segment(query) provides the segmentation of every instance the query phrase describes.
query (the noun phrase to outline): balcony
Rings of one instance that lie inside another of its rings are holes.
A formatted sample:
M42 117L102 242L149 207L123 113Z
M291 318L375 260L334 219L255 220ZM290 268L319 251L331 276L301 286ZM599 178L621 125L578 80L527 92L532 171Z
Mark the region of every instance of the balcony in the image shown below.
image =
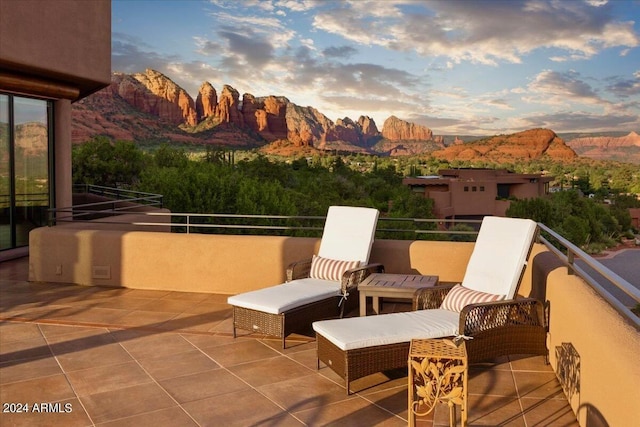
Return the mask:
M282 282L285 265L316 250L317 237L256 236L92 229L58 226L39 229L31 234L31 258L2 263L0 287L1 399L3 403L46 403L58 413L0 414L7 425L46 422L68 425L316 425L407 425L407 371L379 373L352 383L355 394L347 397L343 381L325 366L317 371L313 338L294 335L282 351L279 340L244 332L238 339L231 338L231 314L226 295ZM536 243L519 294L535 296L549 302L549 365L542 358L518 355L471 367L469 425L625 426L640 414L632 402L640 402L638 356L640 349L637 318L602 295L573 266L543 243ZM375 241L370 261L384 263L388 272L438 274L443 281L460 281L474 243L380 239ZM439 407L434 414L419 420L421 426L448 425L448 409ZM407 304L396 302L383 305L387 311L408 310Z

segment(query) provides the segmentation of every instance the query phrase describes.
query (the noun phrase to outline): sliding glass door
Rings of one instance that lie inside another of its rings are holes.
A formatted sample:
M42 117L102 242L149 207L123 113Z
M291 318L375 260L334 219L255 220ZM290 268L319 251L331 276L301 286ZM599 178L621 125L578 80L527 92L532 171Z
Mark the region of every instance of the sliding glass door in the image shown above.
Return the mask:
M31 229L47 224L47 209L51 206L52 194L52 163L51 159L52 145L51 113L52 103L45 100L22 97L6 94L0 94L0 251L28 245L28 234Z

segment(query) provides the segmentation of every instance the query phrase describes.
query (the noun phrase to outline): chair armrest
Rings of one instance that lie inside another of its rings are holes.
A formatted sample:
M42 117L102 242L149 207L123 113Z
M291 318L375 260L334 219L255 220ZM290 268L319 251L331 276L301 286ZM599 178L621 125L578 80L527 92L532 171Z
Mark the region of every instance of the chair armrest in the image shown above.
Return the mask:
M297 279L308 278L310 274L312 258L297 261L290 264L289 265L286 272L286 281L289 282Z
M367 277L371 274L378 273L384 273L384 265L377 263L370 264L347 270L343 273L341 281L341 285L342 293L348 292L357 288L357 285L363 281Z
M539 326L546 328L547 324L545 316L544 304L539 300L532 298L524 298L502 301L498 301L486 303L472 304L465 306L460 314L460 320L459 329L460 333L466 336L473 336L479 332L499 327L520 325Z
M447 284L438 285L433 287L421 288L414 293L413 300L413 310L432 309L436 309L440 307L445 297L449 291L456 283L445 283Z

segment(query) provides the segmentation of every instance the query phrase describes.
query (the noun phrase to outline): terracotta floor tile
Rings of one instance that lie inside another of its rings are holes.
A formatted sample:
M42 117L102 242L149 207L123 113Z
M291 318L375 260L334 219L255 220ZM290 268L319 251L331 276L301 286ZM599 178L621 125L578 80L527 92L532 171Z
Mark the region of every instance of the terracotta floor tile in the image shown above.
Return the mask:
M183 299L171 299L167 297L159 299L148 300L146 304L141 307L140 310L145 311L162 312L166 312L181 313L190 307L194 306L194 302L189 300Z
M188 301L192 303L192 304L202 302L207 300L210 298L210 294L195 292L183 292L171 291L166 295L161 298L165 300L184 301Z
M371 404L367 401L359 397L355 397L350 399L310 409L295 412L292 414L301 420L306 424L311 425L354 426L407 426L407 421L383 409Z
M251 340L246 338L234 338L230 336L214 335L186 334L182 334L183 338L190 342L195 346L202 349L206 348L215 347L219 346L233 344L245 340Z
M5 384L0 387L0 402L54 402L66 399L71 399L76 397L67 379L63 374L55 375Z
M167 356L192 350L194 349L193 345L180 335L171 333L161 333L146 331L130 331L124 330L111 333L121 345L135 358L139 359L163 356Z
M65 371L69 372L118 364L133 361L132 357L118 344L107 344L94 347L88 345L86 349L79 348L74 350L59 348L56 344L52 347L60 364Z
M512 371L492 370L475 371L469 375L468 383L469 389L469 394L493 395L517 397L517 393Z
M209 426L241 427L252 426L271 426L286 427L293 426L297 427L304 425L291 416L283 413L281 408L254 390L249 389L237 392L224 394L197 401L186 403L182 405L200 425Z
M179 314L176 312L168 313L170 312L157 312L151 311L133 310L118 318L116 325L121 325L127 327L133 327L156 328Z
M562 389L556 378L555 373L551 372L513 372L520 397L535 398L554 398L565 399Z
M0 321L0 346L12 341L22 341L42 338L42 334L37 324L30 323L14 322Z
M59 426L72 427L80 427L91 426L93 425L77 398L72 399L65 399L55 402L33 402L38 404L37 410L31 405L28 413L1 413L2 426L22 427L47 426L55 427Z
M525 422L521 412L520 404L517 398L501 396L475 395L469 395L468 407L469 409L468 420L470 425L479 426L496 426L525 427ZM446 405L443 404L438 406L434 418L434 425L449 425L449 411Z
M270 358L263 360L254 361L228 367L230 371L248 383L253 387L257 387L282 381L285 378L294 378L306 376L315 372L284 356L277 356L279 357Z
M0 384L4 384L32 379L42 377L56 375L63 373L58 363L54 357L39 357L32 359L24 359L0 363Z
M222 394L249 389L249 386L244 382L224 369L216 369L212 370L158 381L161 386L177 401L180 403L190 402L204 399Z
M43 358L53 356L44 338L41 336L39 337L26 340L16 341L12 341L4 343L0 346L0 360L3 362L15 361L24 359Z
M143 298L138 298L126 296L120 296L116 297L108 297L102 298L93 302L94 307L117 309L120 309L129 311L138 310L142 307L148 304L150 300Z
M96 424L164 409L177 406L176 402L159 386L156 383L153 382L126 388L121 388L105 392L82 396L80 398L89 415Z
M109 331L108 329L75 325L42 324L38 326L49 343L67 340L62 336L70 334L84 333L87 335L92 335L102 334Z
M292 359L312 370L317 372L317 351L315 347L315 342L308 344L312 346L312 348L306 350L293 352L289 352L286 350L283 352L286 354ZM308 345L303 345L304 348L308 348Z
M261 386L257 389L267 397L290 412L295 412L317 407L344 400L350 399L354 396L347 396L343 387L319 375L313 374L305 376L298 377Z
M280 354L259 341L253 340L244 340L221 346L200 348L215 361L222 366L228 367L234 365L272 357L276 357Z
M160 299L170 294L172 291L149 290L139 289L128 289L127 295L131 297L142 298Z
M184 352L165 356L138 359L138 361L147 372L156 380L162 380L187 375L219 368L220 366L200 351L195 349Z
M397 415L404 419L408 419L408 392L407 385L405 384L400 386L377 392L368 394L364 397L370 401L392 413Z
M89 395L106 392L151 382L152 380L140 366L134 361L119 364L103 366L75 371L66 374L75 391L80 396Z
M573 411L566 400L554 399L534 399L524 398L522 402L524 412L524 416L528 426L551 426L574 427L579 427L579 424Z
M203 314L181 313L158 326L161 329L167 331L195 331L206 332L216 327L224 319L216 317L216 314Z
M174 427L178 426L182 427L199 426L181 407L170 407L170 408L149 412L104 423L95 424L98 427L138 427L142 426L165 427Z
M552 372L552 368L551 365L545 362L545 358L546 357L542 356L513 355L509 356L511 366L514 371L522 370L525 371L531 371Z

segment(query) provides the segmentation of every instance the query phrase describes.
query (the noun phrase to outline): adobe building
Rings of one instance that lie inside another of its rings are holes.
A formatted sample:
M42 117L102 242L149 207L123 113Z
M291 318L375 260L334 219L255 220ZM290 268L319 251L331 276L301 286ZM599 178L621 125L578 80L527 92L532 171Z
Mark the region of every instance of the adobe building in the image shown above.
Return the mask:
M28 254L29 230L47 223L49 208L72 206L71 129L71 103L110 85L111 63L111 0L30 0L10 1L0 0L0 260Z
M549 184L554 178L537 174L517 174L504 169L448 169L440 170L438 176L426 176L403 179L403 184L408 185L413 191L433 200L434 204L434 214L436 218L447 219L463 218L468 219L482 218L487 215L504 216L510 204L509 198L523 199L540 197L549 193Z

